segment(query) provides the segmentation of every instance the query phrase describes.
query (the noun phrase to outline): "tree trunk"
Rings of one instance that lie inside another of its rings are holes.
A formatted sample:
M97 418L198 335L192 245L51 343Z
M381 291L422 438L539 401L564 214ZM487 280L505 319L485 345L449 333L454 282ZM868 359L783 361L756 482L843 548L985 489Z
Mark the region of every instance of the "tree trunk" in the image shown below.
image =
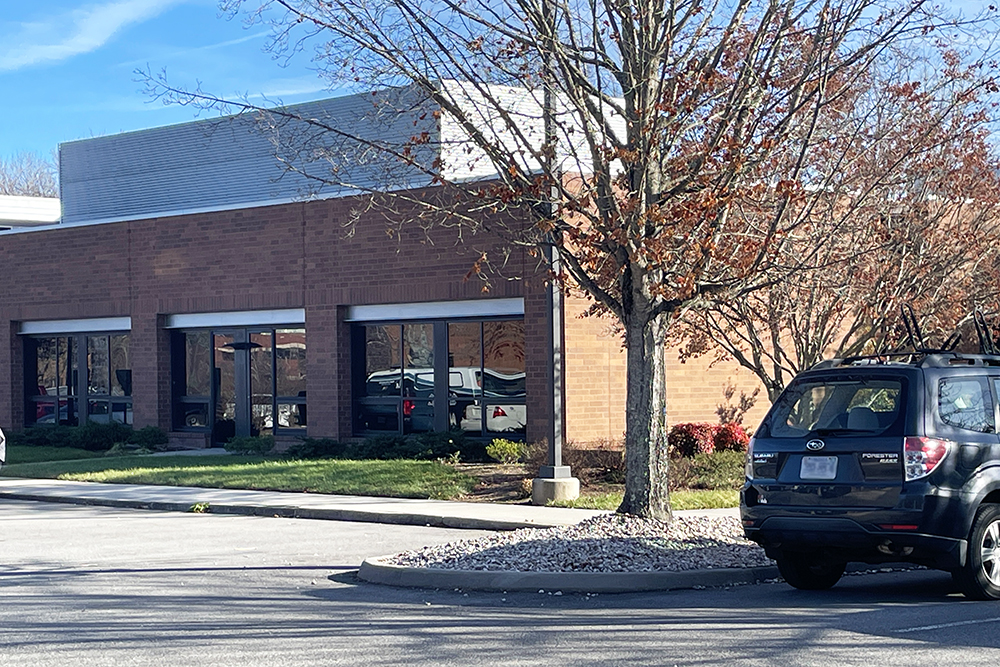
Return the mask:
M661 316L644 325L638 323L646 318L632 317L626 327L627 378L625 451L626 461L626 478L624 499L617 512L665 521L671 518L668 490L668 465L666 405L666 376L664 348L665 318Z

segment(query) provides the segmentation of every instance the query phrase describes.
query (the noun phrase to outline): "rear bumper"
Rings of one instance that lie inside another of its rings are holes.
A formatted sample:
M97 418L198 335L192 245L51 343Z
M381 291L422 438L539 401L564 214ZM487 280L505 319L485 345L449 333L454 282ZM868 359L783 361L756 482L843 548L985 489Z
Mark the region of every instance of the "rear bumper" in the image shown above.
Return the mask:
M967 540L931 534L924 530L886 530L878 527L886 524L921 526L922 513L896 510L846 510L824 509L821 514L814 509L743 507L745 536L764 547L769 557L776 558L780 552L806 552L823 555L832 560L872 563L893 562L911 562L938 569L949 570L960 567L966 562Z

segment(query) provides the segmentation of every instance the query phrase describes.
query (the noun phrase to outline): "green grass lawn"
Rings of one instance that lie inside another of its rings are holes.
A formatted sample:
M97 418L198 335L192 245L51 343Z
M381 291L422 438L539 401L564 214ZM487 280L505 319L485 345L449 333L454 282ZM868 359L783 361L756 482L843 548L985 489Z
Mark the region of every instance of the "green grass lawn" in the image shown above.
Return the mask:
M68 447L26 446L18 446L8 445L7 450L7 465L17 464L96 458L103 457L103 453Z
M471 490L475 483L473 478L438 462L401 460L382 461L312 460L308 461L268 460L257 457L209 456L145 457L129 456L100 459L14 464L3 468L2 474L6 476L115 483L307 492L317 493L441 499L455 498Z
M403 460L291 460L238 456L175 456L159 457L137 456L108 457L82 449L28 446L8 447L8 464L0 474L17 477L62 479L78 481L264 490L418 498L459 499L476 485L476 478L440 462ZM671 507L676 510L733 507L738 503L738 487L742 480L742 453L724 452L710 456L700 455L694 459L672 462L672 478L700 488L676 488L670 492ZM575 501L558 503L560 507L614 510L621 504L622 492L617 490L603 493L586 493Z
M738 505L739 491L735 489L679 489L671 491L669 495L671 508L675 510L704 509L736 507ZM576 508L614 510L622 503L623 492L611 492L600 494L586 494L573 501L562 501L554 504L561 507L571 507Z

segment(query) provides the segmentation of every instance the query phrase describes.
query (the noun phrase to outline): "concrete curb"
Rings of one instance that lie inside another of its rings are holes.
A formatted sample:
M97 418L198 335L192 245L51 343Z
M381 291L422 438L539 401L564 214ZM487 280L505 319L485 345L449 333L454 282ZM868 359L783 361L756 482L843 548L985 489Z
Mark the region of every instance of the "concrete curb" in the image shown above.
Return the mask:
M443 588L488 591L524 591L614 593L674 590L759 583L768 580L781 578L776 566L745 568L710 569L676 572L626 572L608 573L586 572L533 572L454 570L405 567L386 563L386 557L366 559L361 566L357 577L368 582L403 587L426 588Z
M513 530L523 528L539 528L550 527L530 520L514 521L484 518L447 516L415 513L391 513L371 511L360 509L336 509L308 508L293 506L222 504L206 501L205 513L346 521L483 530ZM190 512L195 503L185 502L129 500L111 498L73 497L0 490L0 497L10 499L146 510Z

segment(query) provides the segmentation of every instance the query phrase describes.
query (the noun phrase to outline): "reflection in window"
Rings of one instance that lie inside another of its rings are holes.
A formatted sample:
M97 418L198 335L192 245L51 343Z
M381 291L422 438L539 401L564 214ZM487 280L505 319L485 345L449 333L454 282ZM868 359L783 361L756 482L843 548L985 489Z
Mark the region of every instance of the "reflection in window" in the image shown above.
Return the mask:
M526 425L523 321L518 320L503 321L365 325L356 327L355 352L364 356L355 367L364 369L364 377L354 379L357 394L356 429L359 433L375 431L402 433L429 431L441 423L479 435L494 432L522 434ZM441 327L448 340L447 375L435 376L434 340L436 327ZM434 395L447 392L447 417L435 415Z
M129 361L129 334L75 334L62 336L27 338L25 346L25 371L29 375L28 386L34 389L29 391L26 424L78 424L81 417L93 422L104 423L115 421L131 424L131 369ZM75 398L82 391L86 399L77 403ZM78 363L83 363L83 374L78 371ZM117 402L111 403L112 396L117 397Z
M108 336L87 336L88 373L88 395L110 395L110 372L108 341Z
M254 435L275 433L284 429L297 429L300 434L307 424L306 395L306 337L304 328L255 328L220 331L189 331L174 333L172 360L174 377L183 379L174 383L174 428L211 431L216 442L224 442L237 433L238 422L242 431Z
M306 344L305 329L279 329L275 331L275 367L277 403L278 428L303 429L307 427L306 393Z
M31 339L25 349L28 354L34 353L35 367L33 371L35 381L26 416L27 424L52 425L74 425L78 423L75 401L71 398L76 392L73 385L74 371L76 366L74 356L75 338L66 336Z
M938 407L941 420L945 423L960 428L985 433L991 433L995 430L992 399L988 390L978 379L942 379L939 383L939 394Z
M270 331L254 332L249 334L250 342L249 352L250 358L251 410L251 435L272 434L274 429L273 363L272 354L273 350L272 341L273 337Z
M483 322L483 391L485 398L485 425L488 432L515 433L523 434L526 428L524 329L522 320Z
M112 335L110 339L111 385L111 396L132 396L132 383L130 353L130 335Z
M434 324L402 325L371 325L363 327L365 359L365 378L361 387L356 422L358 431L423 432L434 430Z

